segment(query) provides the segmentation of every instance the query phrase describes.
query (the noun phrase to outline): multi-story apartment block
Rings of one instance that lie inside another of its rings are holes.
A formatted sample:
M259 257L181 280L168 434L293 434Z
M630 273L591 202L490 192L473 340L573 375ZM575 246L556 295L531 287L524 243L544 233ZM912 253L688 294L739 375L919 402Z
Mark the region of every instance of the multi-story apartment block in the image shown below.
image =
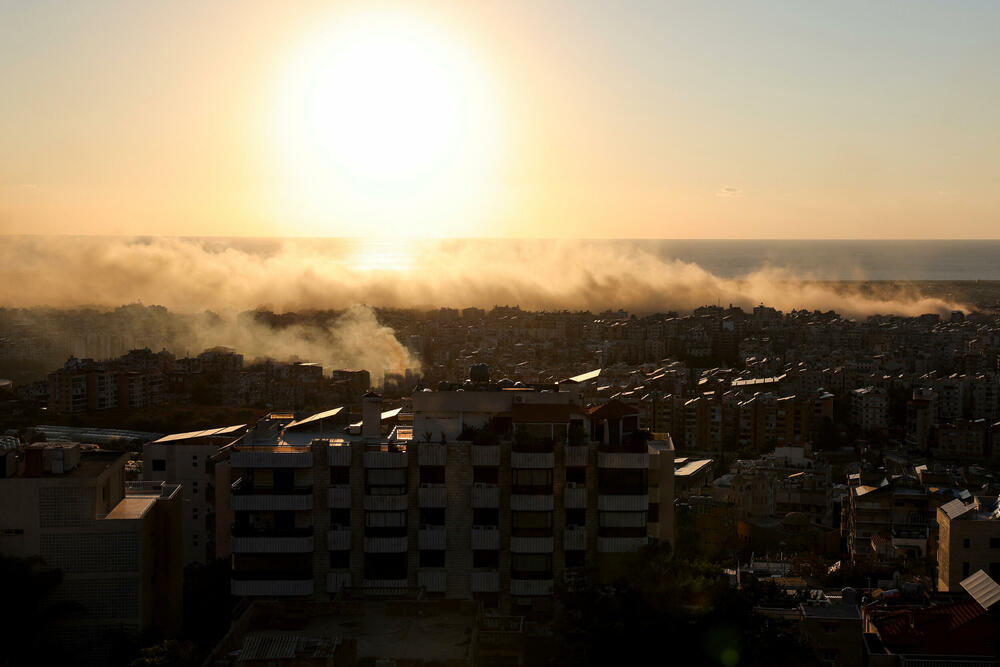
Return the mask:
M673 446L668 437L654 441L638 429L638 411L615 400L589 409L576 401L576 392L511 388L485 384L454 391L417 391L413 396L413 428L399 426L387 438L381 435L381 400L373 394L365 397L360 435L321 433L316 422L288 424L270 444L236 443L231 452L233 487L233 594L240 596L298 596L324 600L346 587L389 593L420 587L433 596L481 599L488 608L543 611L550 606L554 586L587 566L608 573L623 563L622 555L638 550L652 538L673 541Z
M183 498L183 537L182 546L184 563L203 562L229 555L229 528L232 518L227 510L229 505L230 477L227 464L228 446L240 439L246 430L246 424L168 435L143 445L143 479L149 481L161 481L181 485Z
M855 483L849 486L847 504L844 508L844 518L841 528L842 535L846 537L847 547L853 561L890 561L898 559L932 557L936 551L937 537L937 525L934 519L939 500L936 496L928 493L916 479L900 477L892 480L885 479L878 485Z
M853 390L851 394L851 412L853 421L860 426L863 431L882 429L888 427L888 400L886 391L879 387L869 386Z
M170 634L180 628L183 573L179 545L181 496L179 486L162 483L126 484L125 476L126 453L106 451L82 451L80 445L68 443L35 444L16 452L8 451L3 458L4 472L0 479L0 553L8 557L41 557L46 567L62 571L62 581L50 595L47 603L71 603L73 611L57 619L48 630L55 641L80 649L80 662L103 664L111 640L107 633L124 631L138 634L153 629Z
M937 560L938 568L938 591L961 591L960 582L979 570L983 570L995 580L1000 578L1000 509L997 505L997 499L976 497L973 502L967 504L957 498L937 508L938 538Z

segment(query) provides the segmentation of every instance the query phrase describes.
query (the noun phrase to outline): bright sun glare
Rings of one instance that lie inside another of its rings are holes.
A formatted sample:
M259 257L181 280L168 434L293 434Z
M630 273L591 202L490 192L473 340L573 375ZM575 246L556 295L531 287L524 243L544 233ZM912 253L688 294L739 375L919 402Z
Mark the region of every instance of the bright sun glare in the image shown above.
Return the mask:
M438 236L455 233L454 221L469 216L476 207L487 205L484 184L497 157L497 123L494 98L486 74L468 49L441 25L404 11L370 10L338 17L306 39L286 67L277 100L276 135L279 158L277 166L285 186L281 204L284 215L294 217L307 233L346 233L351 235L394 234Z

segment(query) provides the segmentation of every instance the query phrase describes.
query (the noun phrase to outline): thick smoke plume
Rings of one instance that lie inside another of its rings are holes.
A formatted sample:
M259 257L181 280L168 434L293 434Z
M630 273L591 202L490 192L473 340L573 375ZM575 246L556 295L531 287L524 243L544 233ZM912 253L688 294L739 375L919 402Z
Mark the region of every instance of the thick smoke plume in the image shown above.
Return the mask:
M404 241L367 246L362 242L301 239L280 240L164 238L6 237L0 251L0 305L7 307L113 305L138 301L160 304L179 312L198 312L207 309L228 311L262 307L281 312L306 309L347 308L360 302L385 307L447 307L516 305L529 309L618 309L640 312L684 311L713 302L748 307L762 302L783 310L803 309L835 310L847 315L944 313L968 307L923 295L907 284L886 287L875 293L844 284L818 282L778 267L764 267L738 279L720 277L693 263L665 259L637 245L566 241Z

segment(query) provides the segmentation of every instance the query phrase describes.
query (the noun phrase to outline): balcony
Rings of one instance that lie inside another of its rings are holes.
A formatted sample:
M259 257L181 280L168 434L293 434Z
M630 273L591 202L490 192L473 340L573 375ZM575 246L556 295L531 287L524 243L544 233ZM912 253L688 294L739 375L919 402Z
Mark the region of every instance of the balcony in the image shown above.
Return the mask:
M647 469L649 466L649 456L648 452L612 452L598 451L598 468L604 468L627 469Z
M407 537L364 537L364 550L368 553L404 553L408 551L408 541Z
M404 451L369 451L364 453L364 464L365 468L377 468L381 469L396 468L407 468L408 464L408 454Z
M328 508L337 509L349 509L352 504L352 494L349 486L331 486L328 490Z
M231 503L233 511L296 511L311 510L313 506L313 491L312 486L304 487L293 487L285 489L277 489L270 487L256 487L238 484L234 485Z
M351 449L350 445L330 445L328 449L328 465L335 466L347 467L351 465Z
M402 511L408 509L409 497L405 494L396 494L394 495L365 495L364 500L364 509L367 511Z
M512 576L510 583L510 591L512 596L540 596L551 595L553 591L553 581L551 578L545 579L516 579Z
M314 550L313 528L274 530L255 532L249 532L234 530L231 540L231 548L233 553L310 553Z
M418 535L418 549L425 550L446 550L446 530L444 526L427 526L419 528Z
M587 465L588 455L588 448L584 446L568 446L564 448L564 465L570 467L583 467Z
M600 511L621 512L627 512L648 511L649 500L647 495L624 495L598 494L598 508Z
M549 493L545 495L515 494L512 493L510 497L510 509L513 511L553 511L554 504L553 495L551 495L551 489L549 489Z
M554 453L550 452L546 453L536 452L511 452L511 467L522 469L550 469L554 467Z
M278 579L269 580L265 579L235 579L231 579L231 595L236 596L309 596L313 594L313 579L298 580Z
M581 526L567 526L564 530L563 534L564 550L586 550L587 546L587 532L585 527Z
M499 486L495 484L474 483L471 492L471 507L475 509L484 508L499 508L500 497Z
M598 537L598 553L628 553L638 551L648 544L648 537Z
M512 536L510 539L510 551L513 553L552 553L554 549L554 540L552 536L544 537L520 537Z
M577 509L586 508L587 504L588 491L585 486L570 486L568 483L564 491L564 507L568 509Z
M404 578L400 579L379 579L365 578L363 584L363 589L365 594L375 596L406 596L410 591L408 579Z
M343 551L351 549L352 536L352 532L350 528L335 528L327 531L327 549L333 551Z
M447 591L447 573L445 569L420 569L418 572L418 585L424 588L427 592L438 593L443 593Z
M474 593L496 593L500 591L500 579L498 570L474 570L470 572L470 591Z
M500 446L473 445L471 448L471 462L473 466L498 466L500 463Z
M473 526L471 532L471 548L474 550L499 550L499 529L495 526Z
M428 443L420 443L417 445L418 459L418 464L422 466L445 466L447 463L447 445Z
M351 576L350 572L344 571L330 571L327 576L327 593L338 593L342 588L351 586Z
M419 506L423 508L441 508L446 507L447 501L447 490L445 484L422 484L418 490L419 496Z
M230 458L230 464L232 468L311 468L313 464L312 452L307 448L300 448L263 446L258 448L251 448L232 451Z

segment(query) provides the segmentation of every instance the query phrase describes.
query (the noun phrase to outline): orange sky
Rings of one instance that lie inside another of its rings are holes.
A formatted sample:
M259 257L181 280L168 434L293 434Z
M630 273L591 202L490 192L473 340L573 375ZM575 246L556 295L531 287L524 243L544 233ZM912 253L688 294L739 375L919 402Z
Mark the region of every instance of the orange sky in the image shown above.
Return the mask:
M5 3L0 8L0 233L361 236L365 235L720 238L996 238L1000 207L1000 53L1000 7L993 3L850 3L806 7L801 3L436 2L432 3L210 2L140 3L106 1Z

